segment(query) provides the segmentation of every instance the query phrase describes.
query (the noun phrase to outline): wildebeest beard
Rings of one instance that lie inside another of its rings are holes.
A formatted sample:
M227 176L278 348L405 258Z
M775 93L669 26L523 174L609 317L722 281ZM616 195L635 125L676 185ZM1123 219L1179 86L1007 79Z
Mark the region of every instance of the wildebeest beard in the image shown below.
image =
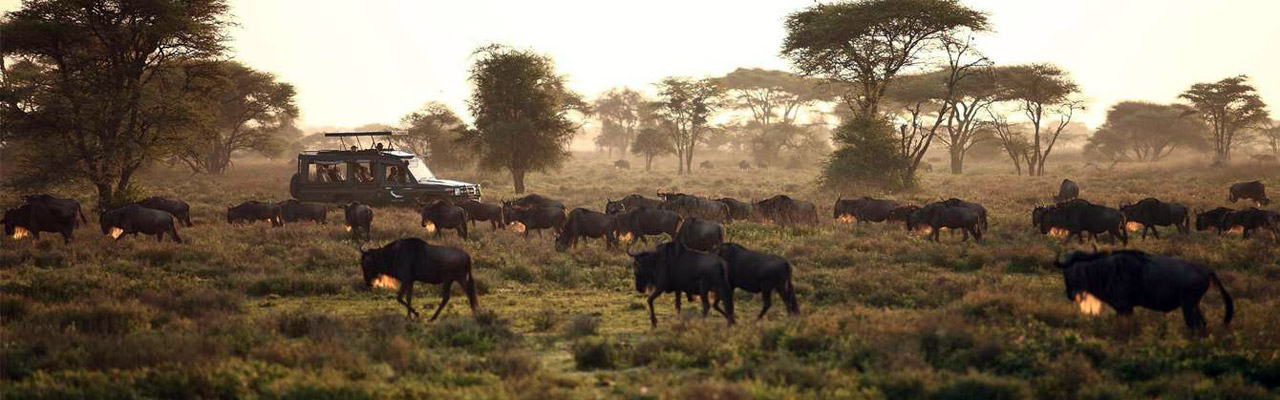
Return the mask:
M1072 301L1079 302L1079 295L1086 293L1113 307L1120 306L1132 306L1124 303L1129 300L1121 297L1126 293L1133 294L1133 287L1140 285L1141 271L1136 266L1121 262L1112 262L1098 263L1093 261L1108 257L1110 253L1099 253L1095 254L1076 254L1067 261L1072 265L1064 270L1064 274L1067 298ZM1124 259L1112 258L1118 261Z

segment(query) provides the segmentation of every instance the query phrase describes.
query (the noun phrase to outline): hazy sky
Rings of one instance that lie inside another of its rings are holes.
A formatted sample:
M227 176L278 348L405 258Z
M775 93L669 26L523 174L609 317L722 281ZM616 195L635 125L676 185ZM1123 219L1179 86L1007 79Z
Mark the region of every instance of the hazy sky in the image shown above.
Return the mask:
M670 75L702 76L723 74L738 67L789 68L777 54L785 33L781 24L788 13L815 3L811 0L762 1L720 1L698 0L625 2L603 1L406 1L231 0L236 28L232 29L234 57L257 69L269 71L296 85L304 126L353 126L368 123L396 123L400 117L433 99L446 102L464 115L469 88L466 78L472 50L483 44L501 43L530 48L552 57L572 88L589 96L620 84L651 90L651 83ZM1090 0L1069 2L1040 0L965 0L974 7L990 13L995 32L979 37L978 47L997 63L1048 61L1064 66L1080 84L1091 108L1083 120L1092 127L1100 123L1109 105L1129 98L1171 103L1190 84L1243 73L1250 75L1275 114L1280 109L1280 0ZM18 0L0 0L0 10L18 8Z

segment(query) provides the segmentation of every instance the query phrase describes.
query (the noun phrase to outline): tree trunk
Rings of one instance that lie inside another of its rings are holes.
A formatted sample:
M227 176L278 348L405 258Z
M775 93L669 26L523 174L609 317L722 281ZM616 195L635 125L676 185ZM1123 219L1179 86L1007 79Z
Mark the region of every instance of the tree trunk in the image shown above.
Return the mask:
M647 172L651 170L651 166L653 158L653 156L651 155L646 155L646 162L645 171Z
M950 152L950 170L953 175L958 175L962 174L963 170L963 160L964 154L962 149L953 148Z
M525 191L525 184L524 180L525 176L525 172L518 170L511 170L515 194L523 194Z
M108 183L95 183L95 187L97 191L97 211L105 210L112 205L110 203L114 197L114 193L112 185Z

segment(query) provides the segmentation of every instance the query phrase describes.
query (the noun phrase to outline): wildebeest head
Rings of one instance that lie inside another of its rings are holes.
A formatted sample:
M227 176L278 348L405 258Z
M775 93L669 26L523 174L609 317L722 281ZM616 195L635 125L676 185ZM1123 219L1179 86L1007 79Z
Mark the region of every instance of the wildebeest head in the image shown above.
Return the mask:
M1032 212L1032 223L1033 227L1040 228L1042 234L1048 234L1048 229L1044 226L1043 221L1046 215L1052 208L1048 206L1036 206Z
M376 279L381 275L388 274L387 267L384 258L385 248L381 248L369 250L365 250L363 245L357 248L361 255L361 266L363 278L366 285L371 287Z
M5 236L13 236L19 223L19 209L9 209L4 212L3 219L0 219L0 224L3 224Z
M104 211L100 212L99 217L101 232L105 235L109 235L111 232L111 228L117 227L121 224L119 220L122 213L118 210L111 211Z
M1070 300L1075 301L1078 295L1091 289L1083 267L1078 269L1077 264L1083 264L1106 256L1106 253L1089 253L1082 251L1071 251L1062 256L1055 258L1053 265L1063 272L1065 287L1065 295Z
M657 251L649 251L637 253L632 253L628 248L628 253L633 259L633 270L635 282L635 289L640 293L645 293L647 288L653 283L654 270L657 266Z
M607 201L605 209L607 214L617 214L625 211L625 206L622 202L606 199Z

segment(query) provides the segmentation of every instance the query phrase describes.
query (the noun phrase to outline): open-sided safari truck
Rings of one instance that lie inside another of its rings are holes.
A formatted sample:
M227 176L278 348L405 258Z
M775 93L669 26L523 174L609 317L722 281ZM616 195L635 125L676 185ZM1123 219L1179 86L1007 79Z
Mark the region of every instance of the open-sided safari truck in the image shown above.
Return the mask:
M458 201L468 199L481 200L481 187L476 184L436 178L421 158L411 153L393 148L393 132L351 132L347 133L324 133L325 138L336 138L343 144L339 150L304 151L298 155L297 170L290 181L290 193L296 200L340 203L355 201L373 204L410 203L446 198ZM361 138L368 138L367 148Z

